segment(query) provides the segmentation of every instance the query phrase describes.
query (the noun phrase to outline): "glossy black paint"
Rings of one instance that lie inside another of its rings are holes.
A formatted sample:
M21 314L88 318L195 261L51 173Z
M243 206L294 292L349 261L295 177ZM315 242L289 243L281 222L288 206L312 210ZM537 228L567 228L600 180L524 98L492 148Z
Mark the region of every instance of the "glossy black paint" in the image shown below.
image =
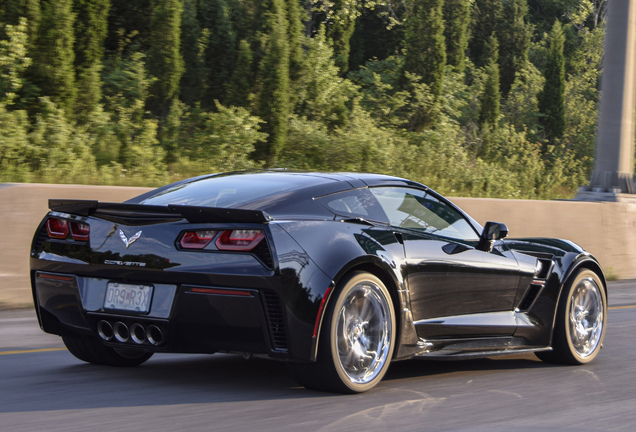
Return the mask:
M604 282L602 271L593 256L571 242L552 239L506 239L494 241L492 251L478 249L482 227L447 200L422 185L399 178L367 174L306 173L269 171L204 176L164 187L121 204L103 204L92 201L52 201L50 216L90 224L90 242L48 239L44 219L34 238L31 255L33 295L42 330L56 334L95 334L99 320L111 320L157 326L167 335L160 346L143 345L135 348L169 352L193 352L244 351L292 361L315 361L325 308L344 276L358 269L377 275L389 289L396 313L398 331L394 359L403 359L418 355L457 357L549 348L558 303L564 283L580 267L595 270ZM368 188L385 186L409 187L426 192L463 217L475 230L475 239L457 240L390 225L381 214L371 210L369 218L333 213L319 198L356 189L368 199ZM219 177L230 181L235 175L245 186L266 177L268 181L303 184L242 202L239 209L209 208L192 201L155 205L152 197L170 196L170 191L195 186L203 191ZM225 230L229 229L260 229L265 235L264 243L252 252L219 251L213 244L200 251L185 250L177 243L184 230ZM135 284L149 284L155 287L150 312L143 314L122 311L115 314L102 307L108 281ZM128 237L142 230L143 234L134 244L126 246L120 238L119 229ZM119 342L105 341L108 345L119 346Z

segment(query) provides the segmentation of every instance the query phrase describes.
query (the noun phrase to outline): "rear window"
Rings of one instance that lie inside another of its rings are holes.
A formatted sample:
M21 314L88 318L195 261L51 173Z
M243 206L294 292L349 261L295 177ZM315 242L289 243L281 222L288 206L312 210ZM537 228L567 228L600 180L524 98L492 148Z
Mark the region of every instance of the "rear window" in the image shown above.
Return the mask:
M150 205L165 205L169 204L227 208L238 207L259 199L299 189L316 183L316 178L299 175L292 178L288 175L280 175L276 173L259 173L257 174L238 174L223 176L215 176L176 185L144 199L140 203Z

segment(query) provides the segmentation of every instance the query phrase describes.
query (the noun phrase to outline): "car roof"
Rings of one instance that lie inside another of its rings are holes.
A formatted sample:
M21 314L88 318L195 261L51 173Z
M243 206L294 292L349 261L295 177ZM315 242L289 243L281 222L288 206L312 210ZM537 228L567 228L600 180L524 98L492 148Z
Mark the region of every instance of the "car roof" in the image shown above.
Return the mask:
M256 171L244 171L207 175L188 179L159 188L127 201L131 203L153 205L188 205L193 206L263 210L274 216L299 216L334 217L314 202L314 198L330 194L363 187L383 185L398 185L423 186L398 177L376 174L340 172L320 172L281 170L258 170Z

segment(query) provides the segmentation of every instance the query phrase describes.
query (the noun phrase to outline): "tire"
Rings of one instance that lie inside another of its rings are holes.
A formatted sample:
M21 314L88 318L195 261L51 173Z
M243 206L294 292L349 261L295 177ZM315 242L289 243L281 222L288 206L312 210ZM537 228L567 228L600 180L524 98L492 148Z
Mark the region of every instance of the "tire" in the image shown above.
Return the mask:
M602 346L605 333L607 314L607 300L602 281L596 273L587 269L582 269L566 284L558 308L553 336L552 351L536 353L540 359L547 362L579 365L591 362L598 354Z
M292 371L298 381L304 386L319 390L347 393L358 393L368 391L380 382L388 369L393 353L395 342L395 314L390 294L380 279L373 275L365 272L355 272L341 282L338 286L335 297L330 303L326 312L320 336L317 363L291 363Z
M121 349L117 349L105 346L97 338L90 336L79 337L67 336L63 336L62 339L69 352L78 359L89 363L112 366L125 367L136 366L148 360L154 353L139 350Z

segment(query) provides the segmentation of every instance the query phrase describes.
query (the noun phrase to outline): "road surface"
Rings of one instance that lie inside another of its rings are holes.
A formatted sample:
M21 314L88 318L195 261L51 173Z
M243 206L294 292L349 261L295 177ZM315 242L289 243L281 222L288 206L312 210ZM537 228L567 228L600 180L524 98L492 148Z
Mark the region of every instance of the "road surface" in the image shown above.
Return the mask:
M264 359L247 360L235 355L156 355L142 366L135 368L114 368L81 363L65 350L58 337L41 333L32 311L0 311L0 431L112 431L125 430L148 431L207 431L224 430L247 431L410 431L598 431L602 430L633 431L636 425L636 280L610 283L608 325L604 348L595 361L586 366L561 366L542 363L532 355L453 362L414 360L394 363L381 384L370 392L358 395L338 395L307 390L296 385L287 373L284 364Z

